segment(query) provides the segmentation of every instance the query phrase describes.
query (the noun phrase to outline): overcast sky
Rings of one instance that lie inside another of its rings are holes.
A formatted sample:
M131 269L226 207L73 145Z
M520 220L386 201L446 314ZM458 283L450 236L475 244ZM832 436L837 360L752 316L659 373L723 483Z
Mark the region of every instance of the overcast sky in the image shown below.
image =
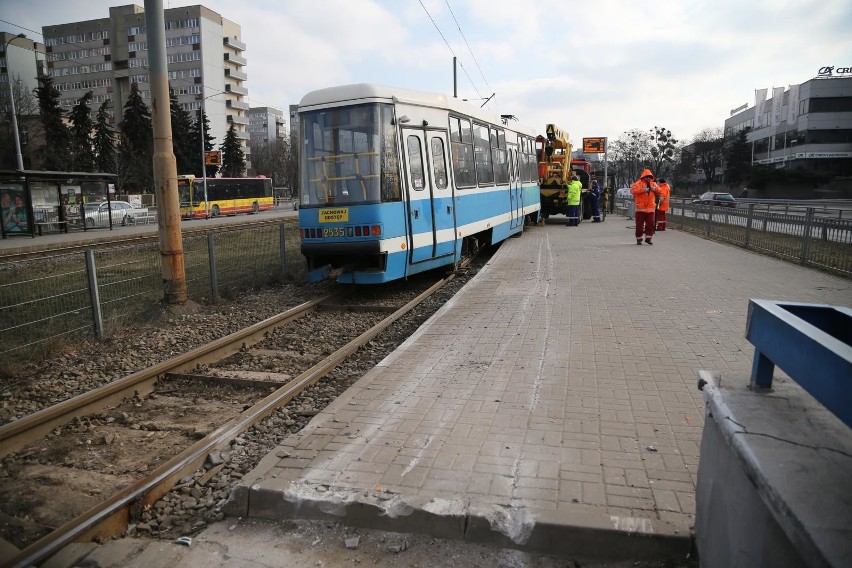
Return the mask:
M574 0L207 0L202 4L240 25L246 49L249 105L286 109L311 90L342 84L368 82L453 94L453 54L459 58L458 97L473 100L495 95L486 107L501 114L511 114L540 131L551 121L568 131L575 146L584 137L607 136L616 140L624 131L665 126L679 139L687 142L702 129L722 127L731 110L746 103L754 105L754 89L801 83L816 76L822 66L852 67L852 0ZM108 17L108 7L123 3L103 0L0 0L0 31L23 32L41 41L41 26ZM163 0L166 9L199 3Z

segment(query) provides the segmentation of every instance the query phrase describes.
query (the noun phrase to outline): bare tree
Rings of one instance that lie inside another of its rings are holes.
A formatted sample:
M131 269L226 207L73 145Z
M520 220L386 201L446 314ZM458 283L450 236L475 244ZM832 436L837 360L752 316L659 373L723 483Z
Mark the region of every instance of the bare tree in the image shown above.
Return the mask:
M610 166L616 186L624 186L628 185L637 179L643 168L652 162L651 139L648 133L635 129L623 133L611 146L610 157Z
M692 152L691 156L694 161L695 166L703 172L705 179L708 183L715 181L717 170L721 170L726 147L726 141L722 132L722 128L708 128L702 130L693 138L692 145Z
M41 123L38 119L39 113L37 100L18 75L8 83L0 87L0 169L13 169L17 168L16 155L11 117L11 105L9 97L9 88L11 87L14 100L21 150L24 160L25 168L29 168L33 157L34 145L30 142L43 138Z
M670 130L664 127L659 127L655 126L650 132L650 150L652 158L652 170L658 178L668 174L675 159L678 140L674 138Z

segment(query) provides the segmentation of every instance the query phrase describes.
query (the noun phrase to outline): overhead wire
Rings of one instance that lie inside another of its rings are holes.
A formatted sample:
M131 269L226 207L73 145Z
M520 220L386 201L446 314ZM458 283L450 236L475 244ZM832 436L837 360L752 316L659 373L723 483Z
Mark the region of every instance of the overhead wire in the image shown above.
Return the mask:
M460 34L466 45L478 69L483 80L488 88L489 92L493 92L493 91L488 83L471 47L465 36L457 19L450 5L448 0L444 0L447 6Z
M452 54L458 61L465 75L480 98L484 98L477 87L475 83L468 73L464 65L461 60L456 54L444 35L441 31L438 25L424 4L422 0L418 0L421 6L431 21Z

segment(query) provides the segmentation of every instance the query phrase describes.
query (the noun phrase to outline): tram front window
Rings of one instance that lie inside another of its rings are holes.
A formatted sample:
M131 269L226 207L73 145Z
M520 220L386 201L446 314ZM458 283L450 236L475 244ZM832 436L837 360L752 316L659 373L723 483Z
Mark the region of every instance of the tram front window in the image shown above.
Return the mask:
M311 111L300 114L302 151L300 155L301 194L301 207L319 207L401 200L398 178L398 161L394 128L392 123L393 109L391 105L373 103Z

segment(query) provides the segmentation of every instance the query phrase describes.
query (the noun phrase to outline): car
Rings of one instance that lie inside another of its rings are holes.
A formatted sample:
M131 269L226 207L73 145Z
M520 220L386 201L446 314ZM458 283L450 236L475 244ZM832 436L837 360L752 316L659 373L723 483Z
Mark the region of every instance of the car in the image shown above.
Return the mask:
M699 198L693 200L692 204L700 204L731 207L736 207L736 199L729 193L708 191L700 195Z
M616 198L623 199L633 199L633 196L629 187L625 187L617 189L616 194Z
M110 216L114 225L127 225L133 222L136 217L145 217L147 214L147 208L135 208L128 201L112 201L92 202L84 204L84 211L85 225L87 228L106 227L110 227Z

